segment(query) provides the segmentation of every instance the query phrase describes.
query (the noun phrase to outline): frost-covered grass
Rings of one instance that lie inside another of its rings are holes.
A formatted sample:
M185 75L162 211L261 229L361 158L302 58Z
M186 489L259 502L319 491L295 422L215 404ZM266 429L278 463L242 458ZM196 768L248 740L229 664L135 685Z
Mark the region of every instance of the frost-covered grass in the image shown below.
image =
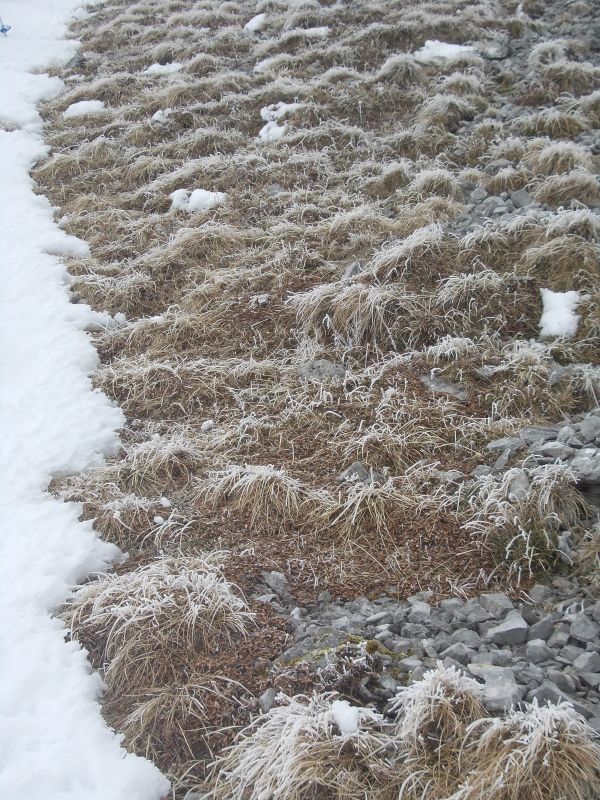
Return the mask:
M214 650L222 643L234 641L245 634L251 622L251 615L244 600L224 578L219 567L223 554L216 553L207 555L162 557L131 572L101 576L76 590L62 616L74 636L85 642L93 640L100 649L100 663L105 663L104 678L112 692L131 691L142 686L158 686L176 676L178 660L193 658L194 654Z

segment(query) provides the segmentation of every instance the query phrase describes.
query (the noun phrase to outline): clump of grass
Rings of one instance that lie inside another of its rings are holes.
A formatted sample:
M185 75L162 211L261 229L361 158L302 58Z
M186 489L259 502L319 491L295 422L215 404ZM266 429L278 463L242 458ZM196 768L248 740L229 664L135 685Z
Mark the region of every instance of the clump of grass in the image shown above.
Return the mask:
M421 171L402 192L402 195L408 199L417 200L421 200L426 197L434 195L457 199L462 198L462 191L456 177L449 170L439 167Z
M214 507L226 501L237 510L249 512L251 525L259 523L268 525L275 522L294 521L298 519L302 505L306 498L306 490L300 481L292 477L283 469L278 469L271 465L247 465L243 466L231 464L224 469L210 472L207 477L198 480L194 487L197 500L207 502Z
M435 669L427 671L422 679L399 691L389 708L389 713L396 715L395 732L402 750L406 753L402 767L406 776L400 788L399 797L430 799L445 798L460 784L462 777L460 758L466 732L471 725L488 716L482 704L482 686L453 666L445 667L439 661Z
M199 467L205 462L207 455L197 438L184 428L176 428L163 435L156 433L144 442L130 446L126 451L126 458L107 468L110 472L114 471L123 484L131 488L142 487L158 489L166 483L188 484Z
M143 686L157 686L175 678L179 663L205 651L213 651L223 643L231 643L245 634L252 617L245 602L221 573L222 552L204 555L163 557L133 571L118 575L104 575L77 589L61 616L70 628L72 635L86 643L92 641L101 663L105 663L105 679L111 691L129 693Z
M569 202L574 199L582 203L596 203L600 198L600 184L596 175L584 168L577 168L568 173L548 176L533 191L534 200L551 205L558 206Z
M572 800L589 800L594 796L600 772L600 749L593 731L569 703L564 702L540 708L536 701L524 710L512 710L503 718L475 720L467 731L467 747L472 767L463 784L452 796L452 800L479 800L484 797L494 800L544 800L562 797Z
M383 721L380 715L370 709L351 706L333 693L280 698L281 704L255 720L239 734L235 742L214 765L210 790L205 796L214 800L259 800L276 796L282 800L310 800L317 797L327 800L362 800L366 797L384 797L378 793L389 787L387 774L386 755L393 750L393 744L382 731Z
M525 161L536 174L548 176L567 173L579 168L590 171L592 167L592 160L588 151L583 147L572 142L554 142L545 144L540 147L529 147Z
M465 499L466 507L460 512L465 518L464 527L494 552L497 559L507 565L510 572L519 578L533 575L535 571L550 568L558 556L558 534L561 529L577 531L588 510L585 501L576 488L576 478L568 465L559 463L535 466L526 461L519 467L514 467L499 475L488 475L477 478L469 494ZM526 486L524 491L514 492L516 481Z

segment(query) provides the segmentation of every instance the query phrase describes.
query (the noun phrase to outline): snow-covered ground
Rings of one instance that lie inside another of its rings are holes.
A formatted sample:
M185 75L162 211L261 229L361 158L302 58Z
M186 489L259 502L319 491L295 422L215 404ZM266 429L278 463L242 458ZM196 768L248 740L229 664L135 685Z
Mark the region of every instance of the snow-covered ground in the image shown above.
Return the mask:
M65 629L50 613L67 598L71 586L119 555L114 547L98 540L89 523L78 522L79 506L59 502L44 492L52 476L92 466L114 447L122 413L90 385L89 375L98 358L84 331L92 316L86 306L70 305L61 253L86 253L87 245L63 234L53 223L50 203L35 194L28 170L46 154L36 103L61 91L61 82L42 73L45 65L71 57L76 45L63 39L70 16L82 12L80 0L3 0L0 9L4 23L13 27L6 37L0 37L0 237L2 241L0 307L2 342L0 365L3 476L0 485L0 742L0 797L4 800L156 800L168 792L168 782L150 762L128 754L101 717L98 699L102 681L90 671L85 654L76 643L65 643Z

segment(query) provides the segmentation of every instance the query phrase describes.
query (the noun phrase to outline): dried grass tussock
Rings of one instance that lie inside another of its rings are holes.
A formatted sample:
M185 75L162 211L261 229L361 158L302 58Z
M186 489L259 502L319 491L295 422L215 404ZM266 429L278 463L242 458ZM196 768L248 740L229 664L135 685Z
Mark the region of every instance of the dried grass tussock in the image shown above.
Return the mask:
M193 658L195 653L214 650L225 642L234 642L245 635L252 619L246 603L223 576L219 568L222 556L219 552L208 555L164 557L125 574L101 576L77 590L62 616L74 635L85 643L92 641L101 648L101 660L106 662L105 679L112 692L130 692L144 686L158 685L173 678L177 671L177 660Z
M83 57L53 69L66 91L40 107L49 153L31 172L38 192L47 197L70 244L64 256L73 300L98 312L89 332L101 360L90 381L125 411L120 450L85 475L56 476L51 488L129 557L76 592L63 617L106 679L105 715L133 752L150 755L174 781L174 800L199 785L208 797L255 800L457 800L536 793L525 779L496 780L528 736L516 717L477 755L488 724L473 686L442 666L387 707L377 694L372 707L346 707L347 695L317 694L301 659L287 672L279 666L305 607L328 591L334 600L434 592L522 591L560 566L559 538L566 528L587 544L588 562L597 562L598 545L590 515L569 466L524 460L525 452L493 453L489 442L592 410L600 400L599 185L600 65L596 49L570 32L587 13L580 2L559 13L555 1L393 0L264 0L215 3L211 0L101 0L72 24ZM540 336L545 291L579 293L572 336ZM290 595L269 603L263 580L272 572L285 575ZM284 687L287 699L256 718L259 697L272 685ZM81 100L95 100L99 113L75 117L63 112ZM563 765L552 790L564 800L582 800L562 787ZM569 736L550 733L558 754ZM354 720L352 732L340 729L339 720ZM579 730L570 716L564 730Z

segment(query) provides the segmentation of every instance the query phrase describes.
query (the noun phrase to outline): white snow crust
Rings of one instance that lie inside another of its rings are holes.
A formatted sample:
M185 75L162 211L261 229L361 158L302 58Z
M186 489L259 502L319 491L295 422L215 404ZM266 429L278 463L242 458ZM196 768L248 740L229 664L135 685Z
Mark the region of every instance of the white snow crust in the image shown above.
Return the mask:
M543 288L540 290L543 306L543 311L540 321L540 337L557 337L572 338L576 333L580 317L574 312L582 299L578 291L556 292Z
M169 195L172 201L171 209L179 209L187 211L191 213L202 210L208 210L223 204L227 199L227 194L222 192L210 191L203 189L196 189L191 192L184 189L180 189L173 192Z
M166 64L154 63L144 70L145 74L161 76L173 74L180 71L183 67L183 64L176 62L172 62Z
M415 60L420 64L434 63L442 61L450 62L459 58L465 53L473 51L473 47L465 45L461 45L446 43L436 40L427 40L424 46L414 53Z
M82 7L81 0L1 0L2 20L12 27L7 37L0 37L0 237L2 241L0 309L0 408L3 473L0 490L0 793L1 800L161 800L170 784L150 762L127 753L101 717L98 697L103 685L90 668L85 653L76 642L65 642L66 629L51 613L65 601L73 585L119 556L117 548L98 539L89 522L79 523L80 505L60 502L45 491L51 478L98 464L117 444L115 429L122 425L122 412L91 386L89 375L97 363L97 355L83 329L95 320L88 306L69 304L68 276L58 254L88 252L86 244L61 232L53 222L50 203L34 193L28 170L48 153L41 137L42 123L34 104L59 93L63 83L42 73L51 64L68 60L76 51L76 43L64 39L68 19Z
M263 30L265 26L266 22L266 13L260 13L255 16L251 19L244 25L244 29L254 33L255 32L259 32Z
M354 734L358 731L360 720L359 708L351 705L347 700L334 700L331 705L331 712L333 720L338 727L341 734L345 736Z
M105 111L106 107L103 101L97 100L82 100L72 104L64 111L62 116L65 118L71 118L101 113Z

